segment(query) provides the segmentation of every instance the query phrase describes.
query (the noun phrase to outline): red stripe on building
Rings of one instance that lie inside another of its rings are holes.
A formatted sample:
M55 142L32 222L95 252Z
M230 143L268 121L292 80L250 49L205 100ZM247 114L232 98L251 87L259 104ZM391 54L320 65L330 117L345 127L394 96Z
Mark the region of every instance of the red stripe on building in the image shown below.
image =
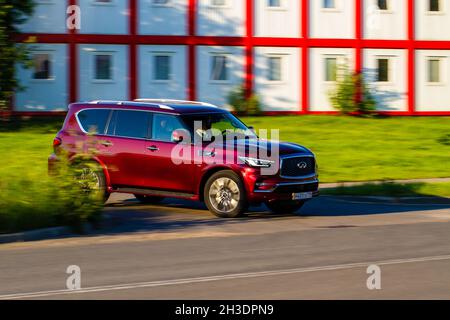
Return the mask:
M138 96L137 89L138 85L137 52L136 38L137 32L137 25L138 21L137 14L137 0L129 0L129 32L131 36L131 40L129 44L129 59L130 63L129 68L129 80L128 78L129 86L129 94L130 100L135 100Z
M309 0L302 0L301 9L301 34L302 40L301 49L301 82L301 113L309 113L309 17Z

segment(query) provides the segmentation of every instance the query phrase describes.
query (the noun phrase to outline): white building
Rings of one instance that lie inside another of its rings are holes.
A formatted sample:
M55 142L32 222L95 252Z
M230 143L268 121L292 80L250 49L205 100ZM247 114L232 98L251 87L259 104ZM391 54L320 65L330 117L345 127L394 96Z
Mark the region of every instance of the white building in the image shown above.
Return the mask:
M26 89L16 95L14 111L27 113L65 111L69 102L103 99L168 98L201 100L225 106L229 91L242 84L262 97L264 111L283 113L311 113L334 112L328 97L329 90L335 85L337 65L344 64L364 73L375 89L380 111L396 115L423 114L450 115L450 0L184 0L38 0L34 16L22 28L24 41L31 37L37 41L32 47L35 68L25 70L18 67L18 76ZM73 12L67 8L71 5L79 5L80 13L80 30L68 30L66 22Z

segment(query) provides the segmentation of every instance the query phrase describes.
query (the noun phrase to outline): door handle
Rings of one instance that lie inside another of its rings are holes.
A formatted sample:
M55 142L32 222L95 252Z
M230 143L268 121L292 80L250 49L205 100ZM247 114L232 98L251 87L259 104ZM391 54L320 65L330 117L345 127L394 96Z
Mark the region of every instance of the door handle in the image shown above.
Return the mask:
M106 147L110 147L113 146L113 143L109 141L100 141L100 144Z
M147 148L149 150L153 152L158 151L159 151L159 148L156 146L151 146Z

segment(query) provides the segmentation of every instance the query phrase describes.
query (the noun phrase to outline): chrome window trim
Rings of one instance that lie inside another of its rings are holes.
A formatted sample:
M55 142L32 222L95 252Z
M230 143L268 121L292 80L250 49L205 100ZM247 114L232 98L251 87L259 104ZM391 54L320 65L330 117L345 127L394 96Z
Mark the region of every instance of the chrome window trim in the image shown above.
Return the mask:
M294 154L290 155L282 156L280 158L280 165L279 169L280 171L280 176L281 178L293 180L294 179L304 179L313 178L317 176L316 168L314 168L314 173L312 174L301 176L294 176L296 177L288 176L283 176L282 173L282 168L283 160L288 159L300 157L305 157L314 158L315 160L315 155L311 154Z

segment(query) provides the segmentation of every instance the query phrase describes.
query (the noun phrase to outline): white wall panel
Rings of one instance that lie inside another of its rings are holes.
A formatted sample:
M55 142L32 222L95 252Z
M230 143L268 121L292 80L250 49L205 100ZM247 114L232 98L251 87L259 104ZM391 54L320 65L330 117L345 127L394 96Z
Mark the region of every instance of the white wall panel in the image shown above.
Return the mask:
M244 36L245 32L245 1L239 0L225 0L225 6L212 6L212 0L198 0L197 17L197 32L199 35L220 36Z
M377 0L364 0L364 12L365 16L364 21L364 37L368 39L387 39L391 40L398 39L407 39L407 32L408 28L407 23L407 0L387 0L388 10L379 10L377 3Z
M416 111L450 111L450 50L420 50L416 52ZM428 61L430 58L434 59L436 58L440 60L441 67L440 70L440 81L437 83L428 83L428 71L429 73Z
M198 99L202 101L212 103L222 107L227 104L227 97L231 90L242 84L244 80L244 51L242 47L217 47L201 46L197 48L197 90ZM211 80L212 62L212 55L226 55L228 62L228 80L224 81L215 81Z
M268 7L268 0L255 0L255 35L265 37L300 37L300 31L301 20L300 16L300 0L281 0L281 8Z
M407 102L407 50L375 49L366 49L364 52L364 72L370 84L375 90L375 96L378 106L378 110L383 111L408 111ZM377 59L384 58L389 59L389 82L376 82L377 68Z
M167 5L161 5L153 4L153 0L138 0L139 24L139 34L158 35L183 35L187 34L187 23L188 19L187 10L187 0L170 0Z
M157 46L150 45L146 46L140 46L139 51L139 98L155 98L178 99L187 99L187 71L186 64L187 60L186 53L187 51L185 46ZM170 80L154 80L154 57L158 54L170 55L171 63L170 69L171 73Z
M354 49L326 48L315 48L310 50L310 72L309 76L310 92L310 111L336 111L332 106L329 99L329 92L334 88L335 84L334 82L327 82L325 76L326 72L325 65L325 59L329 57L332 58L336 58L339 64L343 65L347 65L352 69L354 65Z
M128 100L128 70L129 66L128 51L128 46L120 45L83 45L79 47L79 101L85 101L98 100L102 99L109 100ZM95 80L94 72L94 58L96 54L108 54L112 55L112 80Z
M17 67L17 75L20 80L21 85L25 87L25 90L17 92L15 99L15 111L26 111L30 112L43 111L67 111L68 94L67 75L68 70L67 59L67 46L62 44L36 44L31 47L35 53L45 53L51 55L51 79L41 80L37 80L32 77L34 69L25 69L21 67Z
M428 12L428 0L415 0L416 4L416 38L423 40L450 40L450 0L440 0L440 4L442 8L442 12Z
M110 3L98 3L93 0L78 0L81 11L81 28L80 33L89 34L128 34L128 1L120 0L114 0Z
M32 17L24 24L19 27L22 32L39 33L66 33L66 10L67 8L66 1L58 0L38 0L34 9L34 13Z
M255 49L255 65L254 69L255 75L255 90L261 99L264 111L299 111L301 103L300 92L300 49L294 48L259 47ZM269 81L267 76L268 70L268 57L281 57L282 61L281 73L282 75L281 81Z
M319 0L310 0L310 37L317 38L355 38L355 1L351 0L335 0L336 5L336 9L326 9L322 8L323 1Z

